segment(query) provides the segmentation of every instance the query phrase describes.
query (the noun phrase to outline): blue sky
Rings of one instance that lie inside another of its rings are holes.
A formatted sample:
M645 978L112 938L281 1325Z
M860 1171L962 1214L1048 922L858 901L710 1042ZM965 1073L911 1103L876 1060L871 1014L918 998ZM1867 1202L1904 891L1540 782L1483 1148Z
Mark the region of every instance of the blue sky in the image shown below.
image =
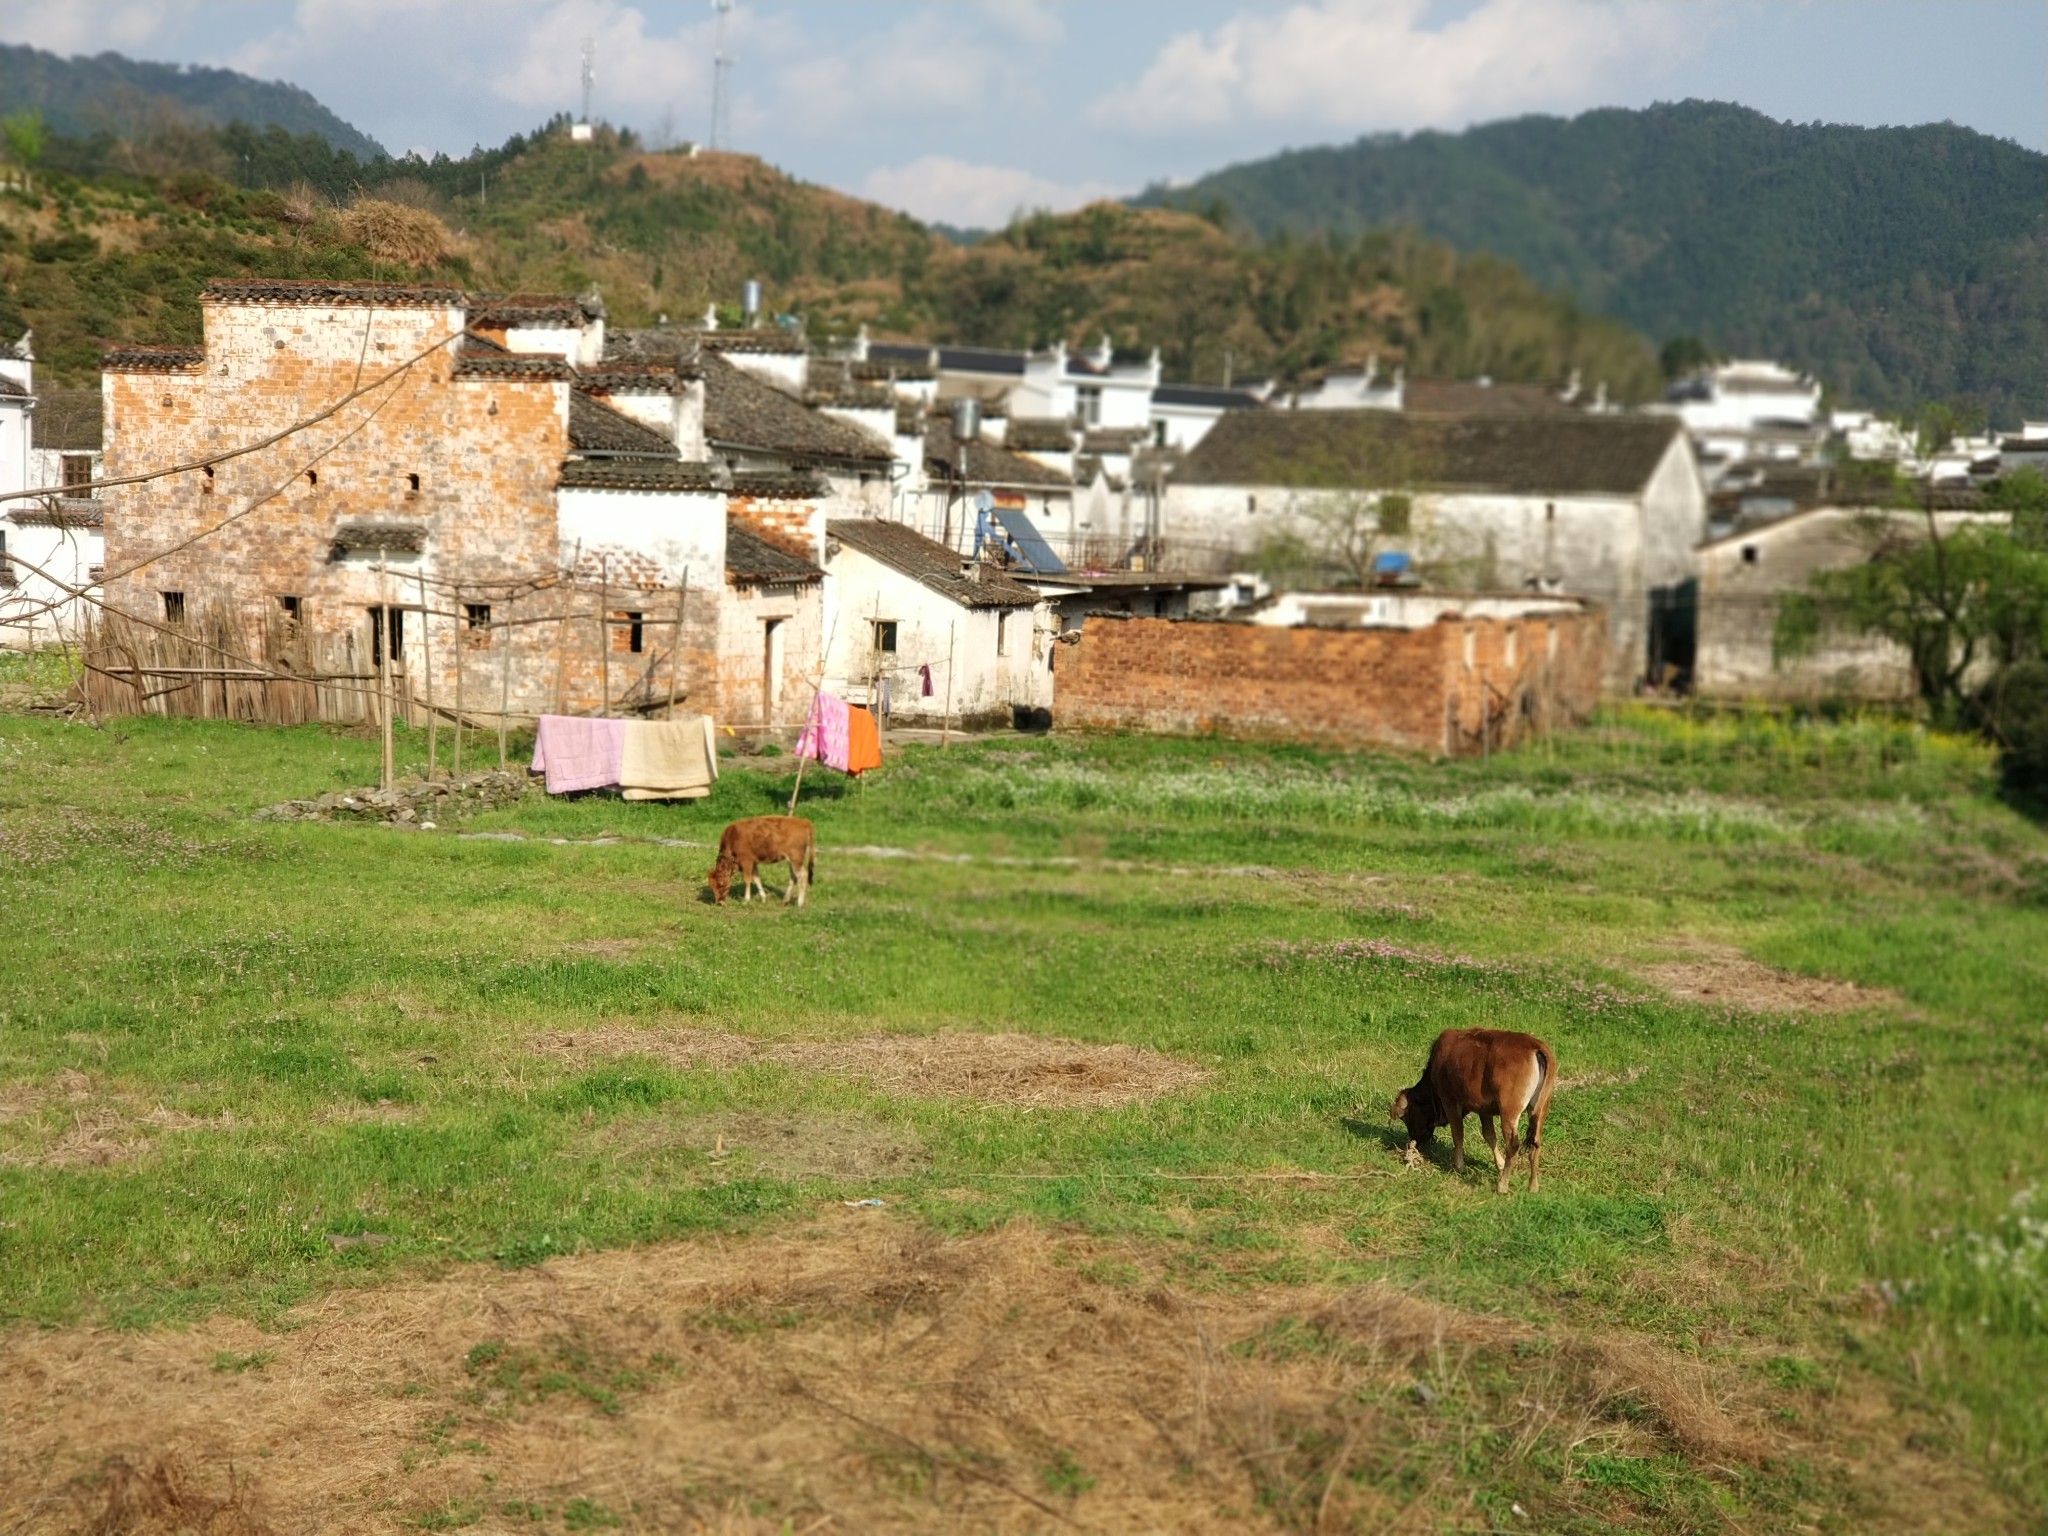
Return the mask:
M1450 129L1507 116L1698 97L1741 102L1779 118L1875 125L1949 120L2048 151L2048 4L2041 0L1102 0L946 0L942 3L863 3L859 0L738 0L731 21L733 143L802 176L956 224L998 224L1019 207L1066 207L1292 146L1347 141L1364 132ZM491 145L577 103L581 39L597 44L595 115L656 135L707 137L715 14L707 0L65 0L0 8L0 38L74 53L112 48L138 58L228 66L298 84L396 152Z

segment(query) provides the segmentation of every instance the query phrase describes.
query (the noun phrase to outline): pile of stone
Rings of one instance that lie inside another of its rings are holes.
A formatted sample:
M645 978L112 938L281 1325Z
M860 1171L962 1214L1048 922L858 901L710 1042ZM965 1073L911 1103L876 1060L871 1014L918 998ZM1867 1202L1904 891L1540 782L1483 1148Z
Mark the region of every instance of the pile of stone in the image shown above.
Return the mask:
M389 789L369 789L324 793L313 799L288 801L255 813L257 819L275 821L350 821L383 822L398 826L429 827L517 803L527 791L528 775L522 770L500 771L496 769L459 778L401 778Z

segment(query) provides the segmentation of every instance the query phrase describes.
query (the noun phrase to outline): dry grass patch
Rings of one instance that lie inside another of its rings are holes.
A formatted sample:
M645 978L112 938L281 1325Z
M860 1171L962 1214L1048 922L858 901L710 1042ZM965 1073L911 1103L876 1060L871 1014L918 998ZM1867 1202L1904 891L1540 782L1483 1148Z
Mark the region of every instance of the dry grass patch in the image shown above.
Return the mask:
M893 1094L958 1098L980 1103L1042 1107L1109 1108L1162 1096L1196 1086L1208 1078L1207 1071L1165 1054L1127 1045L1099 1045L1038 1036L944 1031L931 1035L867 1035L828 1041L765 1041L727 1032L682 1029L648 1030L610 1026L538 1037L534 1045L543 1053L576 1061L634 1055L652 1056L675 1065L729 1067L762 1063L856 1078Z
M198 1117L160 1105L143 1111L144 1098L134 1091L96 1083L88 1073L65 1068L46 1081L13 1082L0 1086L0 1167L64 1169L98 1167L139 1159L154 1149L154 1136L164 1132L233 1129L237 1123L230 1111L215 1117Z
M329 1295L297 1310L275 1335L223 1318L180 1332L16 1331L0 1342L0 1527L15 1531L511 1528L533 1520L637 1530L1272 1530L1479 1529L1489 1524L1451 1469L1476 1434L1517 1448L1496 1470L1528 1502L1533 1525L1629 1520L1624 1496L1568 1472L1561 1482L1514 1472L1519 1456L1681 1458L1699 1477L1738 1485L1788 1449L1863 1487L1864 1530L2019 1529L2018 1515L1958 1470L1906 1449L1848 1467L1827 1443L1793 1443L1769 1418L1753 1373L1711 1365L1627 1335L1552 1334L1442 1306L1392 1288L1181 1287L1155 1249L1061 1239L1028 1224L947 1242L875 1213L832 1211L806 1231L579 1256L512 1273L473 1266L434 1280Z
M614 1161L621 1175L659 1162L665 1154L678 1149L705 1156L740 1172L756 1172L787 1177L878 1178L906 1176L922 1170L929 1162L923 1140L914 1133L858 1116L818 1112L793 1113L737 1112L680 1120L671 1115L624 1118L604 1126L592 1140L599 1157Z
M1899 1004L1897 993L1837 980L1783 971L1758 962L1731 947L1695 941L1671 947L1686 956L1641 967L1641 974L1676 998L1769 1013L1838 1013Z

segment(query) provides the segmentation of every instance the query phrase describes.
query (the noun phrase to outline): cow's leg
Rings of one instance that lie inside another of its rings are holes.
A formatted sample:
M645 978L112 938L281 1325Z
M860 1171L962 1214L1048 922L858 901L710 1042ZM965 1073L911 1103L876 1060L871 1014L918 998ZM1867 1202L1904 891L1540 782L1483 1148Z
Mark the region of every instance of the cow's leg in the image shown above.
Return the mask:
M1482 1113L1479 1117L1480 1128L1484 1139L1492 1155L1497 1171L1503 1166L1501 1155L1496 1139L1493 1116Z
M1519 1144L1514 1118L1503 1117L1502 1138L1504 1145L1504 1156L1498 1160L1498 1172L1497 1193L1508 1194L1510 1169Z
M797 897L799 870L800 866L794 857L789 860L791 874L782 901L785 906Z
M757 866L750 860L742 862L741 871L744 884L743 902L750 903L753 898L753 889L757 879Z
M808 873L804 864L798 859L792 859L793 883L796 893L796 904L801 909L805 906L808 884Z
M1461 1111L1456 1113L1451 1121L1452 1138L1454 1153L1454 1171L1460 1173L1464 1171L1464 1147L1465 1113Z

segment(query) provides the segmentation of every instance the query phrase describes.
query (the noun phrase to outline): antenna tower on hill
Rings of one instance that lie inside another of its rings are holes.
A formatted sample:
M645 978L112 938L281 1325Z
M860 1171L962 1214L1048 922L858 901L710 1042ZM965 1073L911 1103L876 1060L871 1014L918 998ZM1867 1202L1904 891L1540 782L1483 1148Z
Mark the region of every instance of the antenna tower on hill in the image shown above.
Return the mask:
M710 147L715 150L729 148L730 131L729 74L733 61L727 46L729 18L736 0L713 0L717 15L716 41L713 63L714 69Z
M594 81L594 39L585 36L581 45L581 74L582 108L581 121L587 124L590 120L591 100Z

